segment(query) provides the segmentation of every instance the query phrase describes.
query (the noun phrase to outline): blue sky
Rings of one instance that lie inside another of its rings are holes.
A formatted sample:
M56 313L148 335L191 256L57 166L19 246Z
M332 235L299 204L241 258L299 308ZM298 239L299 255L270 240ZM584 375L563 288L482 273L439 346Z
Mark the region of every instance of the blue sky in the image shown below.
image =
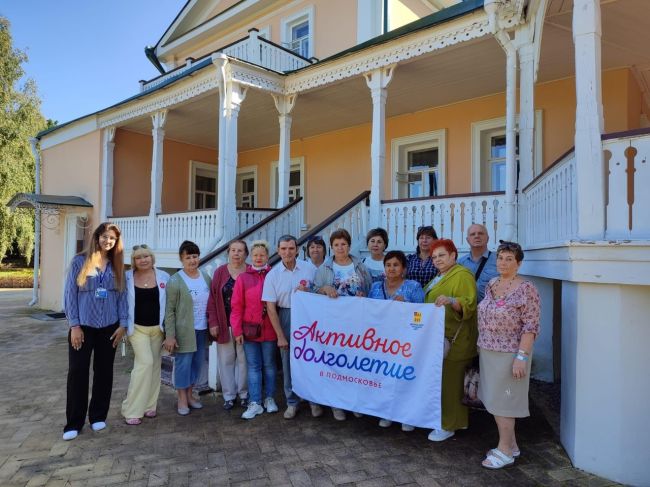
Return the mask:
M158 73L144 55L144 46L155 44L187 0L0 0L0 14L10 20L14 46L27 52L29 60L24 66L27 76L36 81L44 116L62 123L98 110L137 93L139 89L138 80L154 78Z

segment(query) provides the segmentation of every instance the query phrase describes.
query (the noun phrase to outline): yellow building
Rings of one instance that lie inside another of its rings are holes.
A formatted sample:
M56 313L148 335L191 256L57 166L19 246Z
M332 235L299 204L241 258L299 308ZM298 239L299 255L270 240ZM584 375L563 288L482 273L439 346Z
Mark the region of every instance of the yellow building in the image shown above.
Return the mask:
M44 195L80 197L92 206L40 204L58 219L42 226L40 306L60 310L64 268L92 229L102 220L114 220L123 230L126 246L146 242L155 249L160 265L176 267L178 243L187 238L196 241L208 256L208 267L223 257L223 245L238 235L274 239L284 232L304 237L346 227L361 252L366 230L380 225L388 230L392 248L414 249L416 227L432 223L440 236L454 239L462 252L468 249L463 236L471 222L485 223L494 244L499 238L521 241L527 253L523 271L537 283L544 301L543 332L536 350L536 376L549 380L562 378L562 441L576 466L619 481L641 485L650 477L642 452L650 452L650 428L641 418L641 404L650 403L645 344L650 343L650 220L648 216L650 136L650 18L645 0L387 0L189 0L147 56L162 72L159 77L141 82L136 94L127 100L39 134Z

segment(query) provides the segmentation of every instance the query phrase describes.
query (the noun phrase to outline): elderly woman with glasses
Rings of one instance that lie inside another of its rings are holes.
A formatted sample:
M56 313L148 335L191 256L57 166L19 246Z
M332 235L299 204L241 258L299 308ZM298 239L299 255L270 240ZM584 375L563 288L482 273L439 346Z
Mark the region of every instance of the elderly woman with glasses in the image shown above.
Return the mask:
M540 300L538 292L532 282L523 279L517 274L525 255L520 246L512 242L502 242L497 251L496 265L499 276L491 280L486 288L485 297L478 307L478 321L481 380L478 395L488 411L494 416L500 437L497 448L490 450L481 465L486 468L499 469L514 463L514 458L521 455L515 434L515 418L529 417L528 394L533 343L539 332L540 322Z
M126 272L126 287L128 295L128 338L134 353L134 362L126 399L122 403L122 414L128 425L140 425L143 417L152 418L156 416L157 403L160 389L161 361L162 344L164 339L163 327L166 299L166 286L170 274L155 268L155 255L145 244L134 246L131 256L131 269Z
M407 279L418 281L423 288L437 275L438 271L434 265L431 255L432 244L438 239L435 229L431 226L422 226L418 228L416 238L418 243L416 248L416 252L407 256Z
M473 274L466 268L456 262L458 252L452 240L441 239L433 242L431 249L433 262L440 273L425 287L425 302L445 307L445 337L450 345L446 356L443 361L441 401L442 415L442 430L432 430L428 438L432 441L443 441L453 436L458 429L466 429L468 425L468 408L462 404L465 371L477 354L477 345L476 301L477 291Z

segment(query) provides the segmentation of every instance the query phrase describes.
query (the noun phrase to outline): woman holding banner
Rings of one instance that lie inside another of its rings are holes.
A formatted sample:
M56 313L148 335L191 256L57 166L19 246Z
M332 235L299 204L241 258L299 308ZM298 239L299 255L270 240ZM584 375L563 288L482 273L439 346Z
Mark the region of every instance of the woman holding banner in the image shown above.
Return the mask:
M479 336L481 379L479 396L488 411L493 414L498 428L499 440L497 447L488 452L481 466L491 469L499 469L514 463L514 458L520 455L515 434L515 417L529 417L528 394L533 343L539 331L540 311L540 297L534 285L517 275L524 255L519 243L501 242L497 250L496 264L499 276L491 280L486 288L485 297L479 307Z
M424 300L424 294L421 286L417 281L407 280L405 278L407 263L407 259L404 253L398 250L388 251L383 260L384 268L385 280L374 282L370 291L368 297L372 299L380 299L414 303L422 303ZM378 425L383 428L387 428L392 425L392 421L387 419L381 418ZM402 431L409 432L414 430L414 426L406 424L402 424Z
M341 296L359 296L364 297L368 295L372 281L370 274L364 264L354 256L350 255L351 235L344 229L338 229L330 235L330 244L332 253L318 269L314 278L314 292L325 295L331 298L337 298ZM340 422L346 419L346 414L343 409L332 407L333 417ZM353 413L357 416L361 414Z
M442 383L442 430L432 430L428 438L432 441L443 441L453 436L456 429L466 429L468 425L468 408L462 404L464 372L477 354L476 286L472 273L466 268L456 263L458 252L452 240L442 239L434 242L431 247L433 262L439 273L424 289L426 302L445 307L445 336L451 345L443 362Z

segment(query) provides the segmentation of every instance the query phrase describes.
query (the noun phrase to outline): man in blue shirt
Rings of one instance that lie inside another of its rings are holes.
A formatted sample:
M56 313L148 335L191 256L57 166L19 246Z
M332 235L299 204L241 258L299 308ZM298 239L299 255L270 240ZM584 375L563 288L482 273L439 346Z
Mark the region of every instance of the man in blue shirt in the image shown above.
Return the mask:
M483 299L485 292L485 287L492 278L498 275L496 267L496 253L488 250L487 245L489 237L486 227L480 224L475 223L468 228L466 239L470 247L470 252L458 259L458 263L469 269L474 275L477 285L477 303Z

